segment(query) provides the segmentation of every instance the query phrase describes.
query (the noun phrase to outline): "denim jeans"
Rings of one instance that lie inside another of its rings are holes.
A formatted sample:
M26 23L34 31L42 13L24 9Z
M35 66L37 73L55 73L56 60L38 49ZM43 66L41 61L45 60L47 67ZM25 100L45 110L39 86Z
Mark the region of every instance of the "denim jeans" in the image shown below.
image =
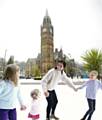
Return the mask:
M85 118L88 117L88 119L86 120L91 120L91 116L92 117L94 110L95 112L95 108L96 100L94 99L87 99L88 104L89 108L88 111L87 111L82 119L83 120L87 119Z

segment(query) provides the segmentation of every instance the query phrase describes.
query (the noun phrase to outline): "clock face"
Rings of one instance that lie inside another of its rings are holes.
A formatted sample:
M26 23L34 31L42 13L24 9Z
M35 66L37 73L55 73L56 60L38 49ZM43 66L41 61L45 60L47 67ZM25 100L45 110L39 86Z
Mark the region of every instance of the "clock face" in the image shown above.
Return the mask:
M44 27L43 32L46 32L48 30L45 28Z

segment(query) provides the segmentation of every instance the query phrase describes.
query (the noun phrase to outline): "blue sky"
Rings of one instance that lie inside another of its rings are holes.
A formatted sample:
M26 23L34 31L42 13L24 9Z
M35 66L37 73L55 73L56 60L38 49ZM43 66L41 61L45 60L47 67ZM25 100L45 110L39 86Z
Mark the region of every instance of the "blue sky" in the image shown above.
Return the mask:
M10 55L14 55L15 59L19 61L26 61L27 59L28 58L37 57L37 55L40 51L40 44L41 40L40 35L40 27L43 21L43 18L45 14L46 10L47 7L49 14L51 18L52 24L54 27L54 47L59 49L62 48L64 52L67 56L70 52L72 58L73 58L77 61L81 61L80 56L83 55L86 50L90 50L92 48L96 48L101 49L102 47L102 0L55 0L42 0L36 0L38 1L30 0L0 0L0 57L4 57L5 51L7 49L6 57L7 61Z

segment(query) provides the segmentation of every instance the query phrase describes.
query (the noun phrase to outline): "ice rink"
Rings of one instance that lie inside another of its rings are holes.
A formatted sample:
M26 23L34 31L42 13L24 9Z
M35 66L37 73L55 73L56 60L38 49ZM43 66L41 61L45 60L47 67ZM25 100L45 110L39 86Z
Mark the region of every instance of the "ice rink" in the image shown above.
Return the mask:
M56 91L58 99L58 104L56 110L56 117L57 115L60 119L61 120L80 120L80 119L86 111L88 109L87 102L85 96L85 88L76 92L75 92L70 88L66 85L57 85ZM35 88L38 88L41 92L40 100L41 104L40 106L41 110L41 116L40 120L45 120L46 112L46 105L47 105L45 97L43 94L41 84L36 84L32 83L34 84L22 84L21 86L21 90L25 104L26 104L27 108L25 111L20 111L20 107L18 104L17 109L17 114L18 120L31 120L27 117L30 109L31 98L30 97L30 91ZM97 94L96 106L96 110L93 115L92 120L102 120L102 92L100 89ZM76 86L77 88L77 85Z

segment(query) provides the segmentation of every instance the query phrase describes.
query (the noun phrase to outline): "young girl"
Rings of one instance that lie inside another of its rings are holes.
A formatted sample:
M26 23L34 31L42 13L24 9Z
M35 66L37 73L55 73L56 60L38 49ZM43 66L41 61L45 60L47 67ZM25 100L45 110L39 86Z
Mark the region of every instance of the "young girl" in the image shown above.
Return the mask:
M39 102L39 100L38 100L40 93L41 92L37 89L35 89L31 92L31 96L32 100L30 113L28 114L28 118L32 118L32 120L38 120L40 117L40 112L39 105L40 107Z
M95 111L96 97L97 90L100 88L102 89L102 84L98 79L97 81L98 72L94 70L90 72L89 75L89 80L83 84L83 85L76 89L80 89L86 86L86 96L89 108L87 112L85 114L81 120L85 120L87 117L87 120L91 120L91 118L93 114L94 110Z
M17 98L21 106L21 110L25 110L26 108L25 104L24 106L23 103L20 92L20 90L18 86L19 72L19 67L17 65L13 64L11 64L7 65L7 66L4 73L4 79L2 80L0 80L0 120L17 120L16 109L16 104Z

